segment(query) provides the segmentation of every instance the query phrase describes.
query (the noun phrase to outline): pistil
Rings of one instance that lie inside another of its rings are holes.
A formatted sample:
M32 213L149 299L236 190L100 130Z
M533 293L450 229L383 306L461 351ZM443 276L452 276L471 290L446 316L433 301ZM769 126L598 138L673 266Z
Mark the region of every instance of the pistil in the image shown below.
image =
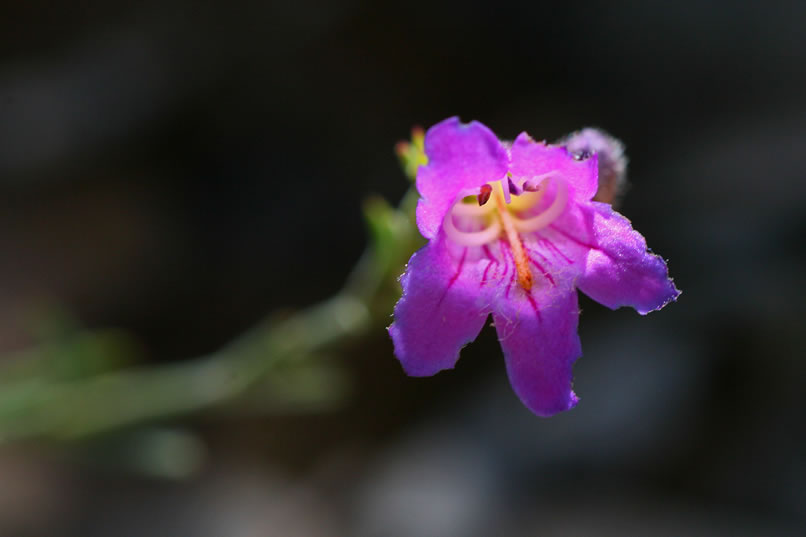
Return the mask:
M502 224L512 251L517 273L519 283L524 290L530 291L533 283L533 278L529 266L529 261L524 249L520 236L517 231L512 216L507 207L504 197L500 191L496 189L494 195L499 217Z

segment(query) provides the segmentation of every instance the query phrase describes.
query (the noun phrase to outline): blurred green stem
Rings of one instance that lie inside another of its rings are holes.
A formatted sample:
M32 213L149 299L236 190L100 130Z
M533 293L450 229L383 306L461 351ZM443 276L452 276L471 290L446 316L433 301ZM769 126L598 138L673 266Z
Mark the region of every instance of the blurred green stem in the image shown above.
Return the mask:
M0 390L0 442L29 438L73 439L139 423L198 411L236 399L265 379L268 373L301 362L349 339L365 335L382 320L386 324L396 296L395 279L406 260L419 243L412 216L417 197L412 187L396 210L379 200L367 202L366 213L373 241L352 272L345 286L335 296L282 320L267 320L215 353L177 364L151 366L106 372L76 379L54 378L37 375L2 383Z

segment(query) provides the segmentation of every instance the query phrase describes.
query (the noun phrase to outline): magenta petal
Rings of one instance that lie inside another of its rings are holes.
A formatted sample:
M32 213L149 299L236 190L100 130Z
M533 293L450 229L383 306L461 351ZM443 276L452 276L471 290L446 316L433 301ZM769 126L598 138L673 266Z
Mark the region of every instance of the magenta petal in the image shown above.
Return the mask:
M580 201L588 201L596 194L598 187L598 168L596 155L584 160L575 160L564 147L548 145L536 142L525 132L519 135L512 145L510 171L516 179L525 180L554 171L558 172L567 182L574 193L574 197Z
M452 258L447 250L444 238L440 237L427 245L413 255L401 280L403 295L395 307L393 324L388 328L394 343L395 354L408 374L414 376L429 376L445 369L453 368L458 359L461 348L476 338L489 315L489 307L481 300L479 283L481 279L474 264L465 261L464 255L458 260Z
M661 308L678 297L680 293L669 278L666 264L662 258L648 251L644 237L632 228L629 220L617 212L608 204L593 202L582 210L588 213L589 227L592 234L592 248L588 256L585 271L577 283L580 290L598 302L612 309L624 306L632 306L642 315Z
M574 407L578 400L572 389L572 364L581 354L581 345L577 334L578 314L577 293L572 289L542 296L538 293L532 302L525 296L513 301L499 305L493 316L501 345L505 355L508 374L512 387L525 406L537 415L547 417Z
M476 194L478 189L487 182L501 179L507 173L508 157L506 151L493 132L481 123L474 121L468 124L461 124L457 117L452 117L433 126L427 131L425 139L425 150L428 160L428 164L419 168L416 182L417 188L422 197L417 208L417 224L423 236L429 239L435 238L446 213L460 195Z

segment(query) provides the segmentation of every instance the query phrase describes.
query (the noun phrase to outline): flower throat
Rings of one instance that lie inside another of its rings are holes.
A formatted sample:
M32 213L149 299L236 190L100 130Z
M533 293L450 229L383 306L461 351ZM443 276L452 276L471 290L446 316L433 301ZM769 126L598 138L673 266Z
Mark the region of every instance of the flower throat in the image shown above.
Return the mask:
M550 225L562 212L567 204L568 191L565 183L554 171L525 180L519 188L508 174L504 179L482 185L477 195L468 197L456 203L445 217L443 229L450 240L462 246L483 246L505 238L512 252L519 285L526 291L530 291L533 285L533 276L521 234L526 233L534 233ZM557 185L554 198L548 207L537 213L529 213L533 208L538 205L546 193L550 179ZM456 217L464 229L459 229L454 221Z

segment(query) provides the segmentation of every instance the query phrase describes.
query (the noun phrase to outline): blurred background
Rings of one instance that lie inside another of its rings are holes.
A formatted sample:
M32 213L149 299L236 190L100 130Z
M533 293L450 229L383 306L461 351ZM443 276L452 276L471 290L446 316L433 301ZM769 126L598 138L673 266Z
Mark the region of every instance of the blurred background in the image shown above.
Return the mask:
M806 527L806 365L804 353L806 230L806 3L793 1L743 2L442 3L290 2L56 2L4 2L0 25L0 535L18 536L526 536L802 536ZM421 380L404 376L385 331L396 295L394 275L418 243L404 212L393 211L410 186L392 149L416 125L428 126L451 115L482 121L505 139L527 130L537 139L553 140L584 126L600 126L624 141L630 160L628 191L621 208L668 264L683 297L644 319L629 309L612 312L583 297L580 329L585 355L574 368L579 407L549 420L533 417L511 392L493 329L486 328L453 371Z

